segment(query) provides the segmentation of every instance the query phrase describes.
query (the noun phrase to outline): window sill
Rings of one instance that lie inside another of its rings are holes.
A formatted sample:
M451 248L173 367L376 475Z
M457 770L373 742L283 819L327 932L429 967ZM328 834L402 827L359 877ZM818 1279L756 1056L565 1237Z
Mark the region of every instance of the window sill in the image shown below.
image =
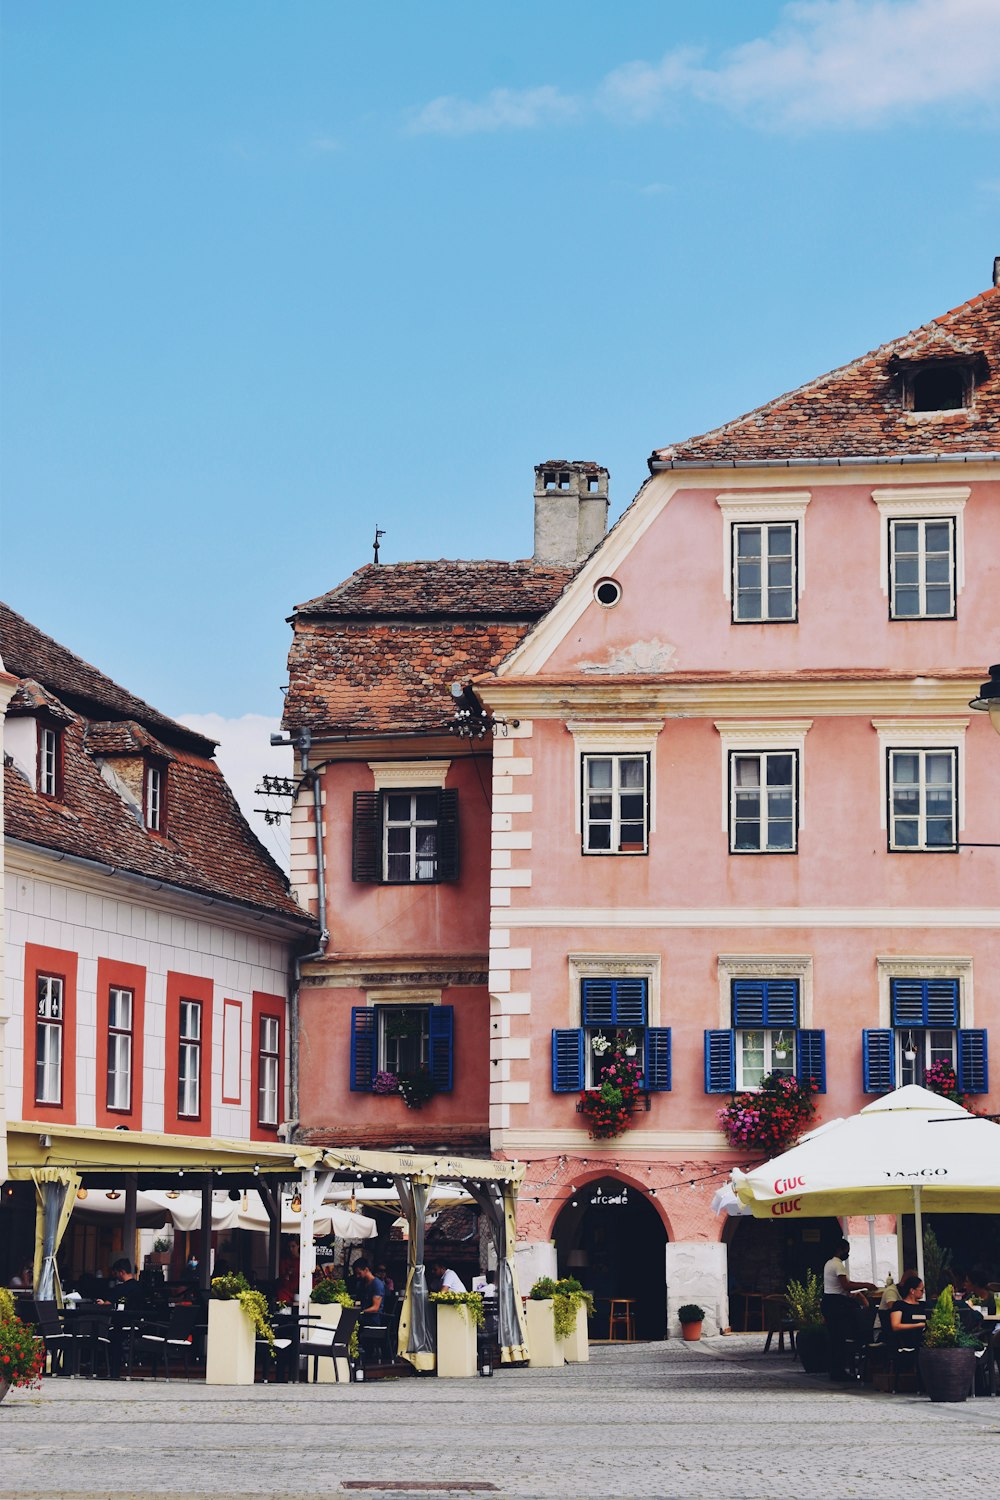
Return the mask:
M636 1102L632 1106L632 1113L643 1110L649 1113L651 1106L651 1091L643 1089L638 1091ZM583 1099L578 1099L576 1105L576 1112L582 1114L586 1112ZM592 1087L584 1091L589 1093L597 1092L597 1088Z

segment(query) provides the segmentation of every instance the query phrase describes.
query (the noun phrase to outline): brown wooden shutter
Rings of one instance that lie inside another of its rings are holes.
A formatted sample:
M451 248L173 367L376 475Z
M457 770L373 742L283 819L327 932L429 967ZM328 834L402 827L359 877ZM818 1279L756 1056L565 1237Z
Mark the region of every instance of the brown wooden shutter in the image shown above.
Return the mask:
M353 806L352 878L355 883L377 883L381 881L383 806L382 792L359 791L354 793Z

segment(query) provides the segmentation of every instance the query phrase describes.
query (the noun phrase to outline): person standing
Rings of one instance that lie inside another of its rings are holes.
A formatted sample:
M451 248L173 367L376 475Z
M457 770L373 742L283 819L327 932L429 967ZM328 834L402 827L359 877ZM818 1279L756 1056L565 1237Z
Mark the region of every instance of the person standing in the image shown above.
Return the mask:
M830 1343L830 1357L829 1372L832 1379L842 1380L848 1378L846 1367L847 1343L855 1330L861 1308L868 1305L865 1293L879 1290L873 1283L849 1279L847 1262L850 1254L850 1244L843 1238L835 1248L834 1253L824 1265L822 1309L828 1328Z

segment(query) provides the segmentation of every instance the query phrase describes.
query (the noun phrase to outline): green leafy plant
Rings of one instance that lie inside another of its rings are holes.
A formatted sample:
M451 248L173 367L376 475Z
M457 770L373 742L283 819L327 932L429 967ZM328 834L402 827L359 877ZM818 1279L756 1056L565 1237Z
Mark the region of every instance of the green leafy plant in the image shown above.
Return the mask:
M230 1272L211 1280L211 1293L216 1299L226 1301L233 1300L238 1301L244 1313L250 1320L260 1337L266 1341L271 1358L275 1357L274 1334L268 1305L263 1293L251 1287L241 1272Z
M160 1237L153 1240L153 1253L161 1254L170 1251L171 1247L171 1242L168 1238Z
M322 1305L336 1304L345 1307L354 1307L354 1301L343 1279L327 1274L314 1286L309 1298L313 1304ZM358 1325L356 1325L351 1334L348 1345L350 1355L356 1358L359 1352Z
M949 1283L943 1288L926 1323L923 1339L923 1348L930 1349L971 1348L978 1347L978 1341L964 1330L958 1320L954 1305L953 1290Z
M697 1323L703 1321L705 1314L705 1310L696 1304L684 1304L678 1310L678 1319L683 1324Z
M484 1328L484 1311L482 1294L477 1292L460 1292L449 1290L442 1290L430 1293L429 1300L433 1303L448 1306L468 1306L474 1322L478 1328Z
M434 1081L428 1068L422 1067L411 1074L398 1074L398 1089L409 1109L420 1109L435 1093Z
M540 1277L533 1285L528 1296L533 1300L548 1300L555 1296L557 1285L554 1279L547 1277Z
M40 1385L45 1363L45 1345L15 1314L13 1296L5 1289L0 1289L0 1381L19 1387L36 1388Z
M790 1313L799 1329L824 1327L824 1320L822 1310L822 1291L817 1273L811 1270L806 1273L803 1281L792 1280L786 1285L785 1298Z
M950 1252L940 1244L931 1226L925 1226L923 1233L924 1255L924 1279L929 1296L936 1297L946 1283L950 1283L951 1263Z
M554 1283L553 1301L554 1307L554 1331L557 1339L564 1339L570 1336L576 1328L578 1312L581 1305L586 1308L588 1317L593 1316L594 1310L593 1296L589 1291L585 1291L578 1280L572 1277L563 1277Z

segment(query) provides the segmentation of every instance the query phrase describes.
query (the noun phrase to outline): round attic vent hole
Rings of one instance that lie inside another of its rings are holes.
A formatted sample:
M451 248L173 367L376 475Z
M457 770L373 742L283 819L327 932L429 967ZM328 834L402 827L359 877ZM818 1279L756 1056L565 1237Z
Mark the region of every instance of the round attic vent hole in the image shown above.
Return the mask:
M598 603L607 608L612 607L618 603L622 595L622 590L618 582L612 579L602 579L597 584L594 590L594 596Z

